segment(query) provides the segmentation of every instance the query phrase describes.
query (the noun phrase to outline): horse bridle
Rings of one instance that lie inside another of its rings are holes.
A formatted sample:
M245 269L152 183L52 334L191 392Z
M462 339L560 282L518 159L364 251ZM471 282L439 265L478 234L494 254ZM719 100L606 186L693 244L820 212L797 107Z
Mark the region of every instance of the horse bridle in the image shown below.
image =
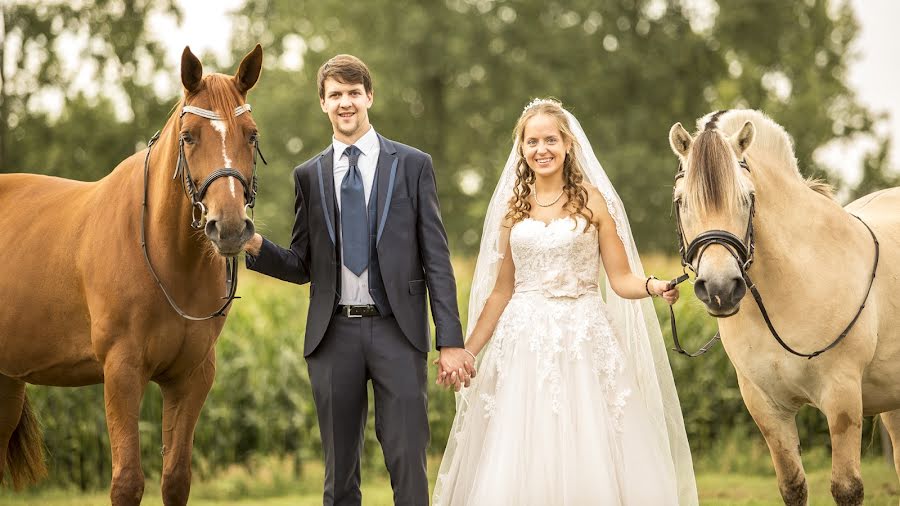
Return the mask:
M257 166L257 154L263 163L267 163L259 147L259 138L254 136L252 176L250 182L236 169L229 167L220 168L209 174L199 186L195 183L190 171L184 149L185 139L179 135L178 157L172 180L181 175L182 188L186 197L191 201L192 229L200 229L207 210L202 202L211 184L217 179L225 177L234 177L240 182L244 190L245 208L253 210L258 189ZM141 247L147 265L151 274L172 308L183 318L194 321L203 321L224 315L227 309L236 297L238 278L237 256L226 258L226 290L225 301L221 307L210 315L199 317L189 315L180 308L165 288L151 263L145 239L149 180L149 164L152 147L161 135L158 130L149 141L144 167L144 185L141 226ZM190 113L215 121L224 119L213 111L186 105L182 109L179 119L183 118L185 114ZM235 117L252 110L250 104L244 104L234 109Z
M811 359L837 346L849 333L864 309L876 275L879 258L879 243L872 229L859 217L851 214L861 222L869 232L875 245L874 265L867 289L861 305L852 320L840 335L826 347L811 353L798 352L789 346L776 331L766 310L760 293L750 277L748 271L752 264L755 250L753 220L755 213L755 194L751 192L747 226L744 240L725 230L712 230L701 233L690 243L686 244L680 213L680 197L673 197L675 217L682 266L684 274L671 282L671 288L689 278L688 269L697 274L692 263L695 257L698 268L703 254L712 245L717 244L723 246L737 261L742 277L753 297L771 334L784 349L793 355ZM689 353L681 345L678 338L674 310L670 304L670 320L674 346L673 350L689 357L695 357L706 353L720 338L719 332L695 353ZM672 189L685 174L683 167L680 163ZM745 159L738 162L749 174L750 169ZM719 317L733 316L736 312Z

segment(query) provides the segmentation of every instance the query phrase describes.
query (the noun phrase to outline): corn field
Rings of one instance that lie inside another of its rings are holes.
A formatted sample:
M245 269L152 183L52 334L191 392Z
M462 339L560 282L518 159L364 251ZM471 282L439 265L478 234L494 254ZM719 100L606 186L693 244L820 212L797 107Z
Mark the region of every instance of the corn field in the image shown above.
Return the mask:
M239 295L217 345L218 368L215 382L196 429L193 468L198 478L209 477L235 463L250 468L259 457L288 458L299 475L306 460L320 458L320 439L302 347L309 289L243 272ZM671 353L670 357L697 469L751 473L771 473L771 462L761 435L743 405L732 366L720 346L700 358L690 359ZM79 388L29 386L29 394L42 421L50 462L50 478L43 486L91 490L108 487L110 473L110 452L104 415L102 385ZM146 389L141 413L140 430L144 471L149 479L158 478L161 467L161 396L155 383ZM715 320L709 318L687 284L682 285L682 299L676 306L679 334L689 347L695 347L715 333ZM830 451L825 418L809 406L797 416L807 469L827 464ZM433 456L441 453L452 423L455 407L453 395L430 383L429 405ZM367 425L364 466L382 469L379 445L371 422ZM461 309L466 307L471 271L470 262L456 261ZM670 276L678 272L676 261L649 257L647 271ZM872 424L866 424L863 446L868 453L880 451L880 439L871 437ZM658 314L667 342L671 344L667 307L657 301Z

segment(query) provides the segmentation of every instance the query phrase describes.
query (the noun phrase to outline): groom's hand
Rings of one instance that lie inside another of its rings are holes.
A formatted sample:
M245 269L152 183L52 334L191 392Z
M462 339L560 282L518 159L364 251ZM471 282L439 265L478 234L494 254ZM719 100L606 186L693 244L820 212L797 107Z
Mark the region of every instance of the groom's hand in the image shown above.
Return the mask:
M471 379L475 377L476 371L474 361L469 353L465 349L457 347L443 347L440 351L440 357L434 362L438 367L438 377L436 383L448 387L453 386L457 392L462 386L469 387Z
M259 233L255 233L245 244L243 248L247 253L254 256L258 256L263 242L263 238Z

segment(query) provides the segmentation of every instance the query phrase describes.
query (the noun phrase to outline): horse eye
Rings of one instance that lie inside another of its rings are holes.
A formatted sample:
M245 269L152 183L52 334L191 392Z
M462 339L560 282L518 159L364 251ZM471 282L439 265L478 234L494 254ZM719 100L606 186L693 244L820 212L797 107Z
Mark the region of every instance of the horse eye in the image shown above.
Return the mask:
M257 142L258 142L259 136L258 132L255 132L251 134L249 138L249 143L254 144Z
M185 131L181 133L181 139L187 144L194 144L194 139L190 132Z

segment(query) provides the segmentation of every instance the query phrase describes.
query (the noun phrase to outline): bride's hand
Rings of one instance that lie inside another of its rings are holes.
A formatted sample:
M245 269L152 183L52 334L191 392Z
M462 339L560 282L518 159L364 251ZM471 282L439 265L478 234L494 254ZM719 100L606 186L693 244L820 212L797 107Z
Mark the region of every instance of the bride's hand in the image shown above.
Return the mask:
M667 291L668 285L668 281L652 279L650 288L653 294L662 297L668 305L672 305L678 300L680 295L678 285Z
M459 391L461 387L470 385L471 379L475 377L476 373L474 362L470 353L463 348L449 347L445 347L441 349L439 358L433 362L438 368L438 377L435 383L447 387L453 386L455 391Z

